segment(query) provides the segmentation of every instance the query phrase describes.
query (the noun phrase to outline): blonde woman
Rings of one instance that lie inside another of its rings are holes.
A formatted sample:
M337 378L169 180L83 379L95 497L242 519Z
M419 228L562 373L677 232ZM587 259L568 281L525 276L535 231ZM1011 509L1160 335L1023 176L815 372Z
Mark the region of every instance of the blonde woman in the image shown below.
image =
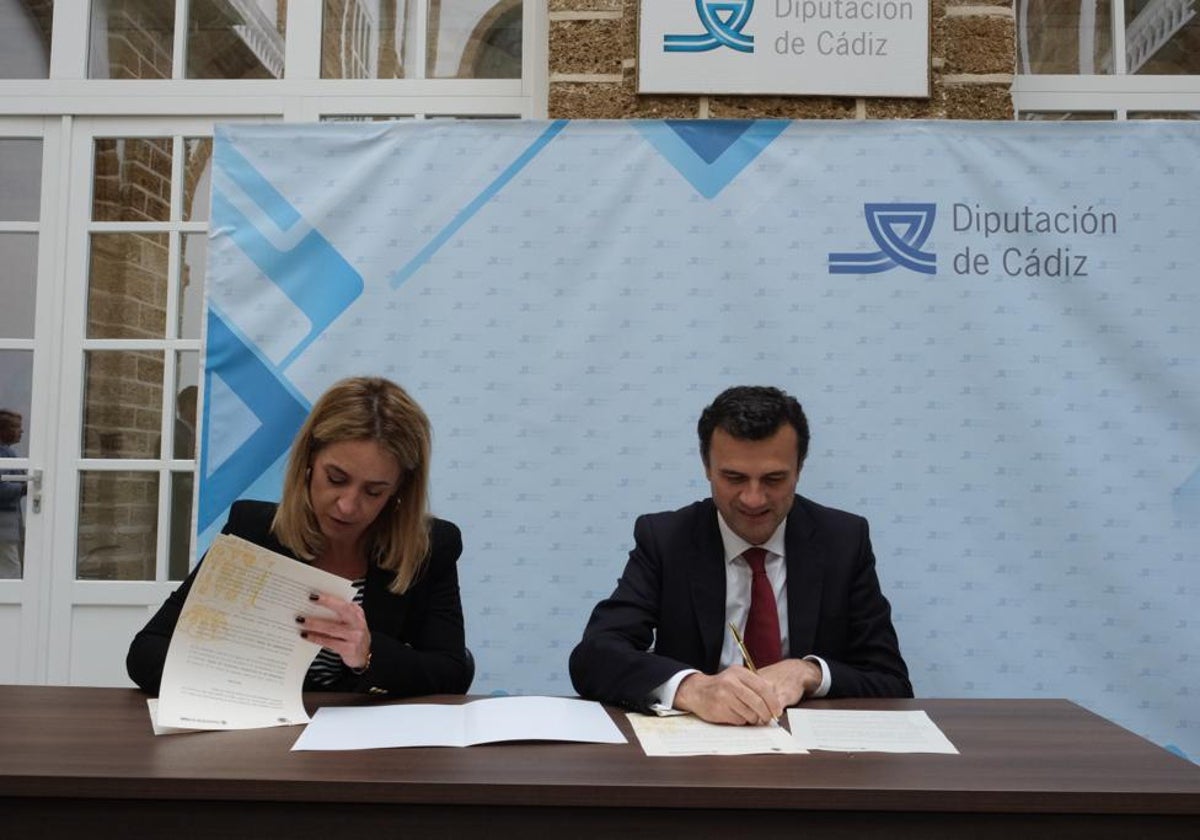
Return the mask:
M336 619L298 618L297 631L323 647L306 675L305 690L366 691L402 696L466 692L473 670L466 651L456 563L461 553L461 535L455 524L429 516L426 508L431 433L427 416L404 390L384 378L355 377L339 381L318 400L292 444L280 504L243 500L233 504L224 531L352 581L357 592L352 603L321 593L315 602L334 612ZM194 570L132 641L127 658L128 674L142 690L157 694L170 638L195 574Z

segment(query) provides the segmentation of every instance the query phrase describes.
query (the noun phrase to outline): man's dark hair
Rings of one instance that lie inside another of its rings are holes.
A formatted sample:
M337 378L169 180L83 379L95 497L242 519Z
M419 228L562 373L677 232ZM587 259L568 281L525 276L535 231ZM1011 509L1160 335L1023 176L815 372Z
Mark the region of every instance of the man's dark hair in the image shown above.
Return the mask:
M7 409L0 409L0 444L14 444L19 440L15 436L17 428L23 425L23 417L19 412Z
M770 437L783 426L789 424L795 429L798 441L798 467L802 465L807 453L810 439L808 423L800 403L793 397L775 387L763 386L736 386L723 391L702 413L698 423L700 452L704 465L708 466L712 435L718 427L736 439L756 441Z

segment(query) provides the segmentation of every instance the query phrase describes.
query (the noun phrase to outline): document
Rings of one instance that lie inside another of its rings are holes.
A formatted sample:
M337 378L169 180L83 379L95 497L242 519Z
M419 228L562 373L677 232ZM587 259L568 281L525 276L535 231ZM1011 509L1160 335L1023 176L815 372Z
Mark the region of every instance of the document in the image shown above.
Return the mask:
M375 748L433 746L462 747L494 742L537 740L620 744L627 741L603 707L595 702L559 697L518 696L481 699L460 705L424 704L405 704L364 707L320 707L291 750L355 750Z
M157 713L158 702L158 698L147 698L147 704L154 736L155 735L162 735L181 734L205 731L195 729L176 727L160 726L158 723L158 711Z
M786 730L776 725L760 726L734 726L709 723L692 715L660 717L631 712L627 716L647 756L739 755L760 754L802 754L807 751L792 738Z
M229 535L221 535L213 542L195 578L172 637L165 662L155 723L156 728L238 729L300 724L309 720L302 701L303 679L320 646L299 637L298 615L333 615L310 601L309 594L317 591L351 601L354 591L351 582Z
M789 727L796 742L805 749L852 752L927 753L958 754L957 750L924 711L891 711L845 710L790 708L788 712Z

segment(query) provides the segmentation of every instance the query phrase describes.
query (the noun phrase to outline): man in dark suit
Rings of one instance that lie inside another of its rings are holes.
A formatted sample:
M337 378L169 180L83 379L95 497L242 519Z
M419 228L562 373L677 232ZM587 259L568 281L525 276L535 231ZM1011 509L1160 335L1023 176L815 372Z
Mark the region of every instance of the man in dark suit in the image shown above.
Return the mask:
M614 593L596 606L569 663L573 685L581 696L644 711L676 708L717 723L760 724L779 717L784 709L806 697L912 697L912 689L890 617L890 607L879 586L866 519L821 505L794 493L809 444L808 423L797 400L774 387L737 387L726 390L703 412L698 427L701 454L713 496L679 510L639 516L634 528L635 546ZM745 637L758 671L745 667L731 624Z

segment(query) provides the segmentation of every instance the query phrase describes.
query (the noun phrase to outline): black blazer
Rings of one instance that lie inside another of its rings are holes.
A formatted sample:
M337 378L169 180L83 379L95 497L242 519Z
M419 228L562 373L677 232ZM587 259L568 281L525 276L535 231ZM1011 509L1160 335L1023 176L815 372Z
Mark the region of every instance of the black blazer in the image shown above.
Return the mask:
M471 675L465 646L464 626L456 566L463 547L458 527L447 521L431 518L431 546L427 566L406 593L397 596L387 589L395 575L372 564L368 567L362 605L372 637L372 663L365 673L357 676L347 668L332 685L305 684L305 690L354 691L407 696L467 692ZM141 689L157 695L169 643L183 605L196 573L195 569L132 640L126 660L128 674ZM222 533L232 534L290 558L295 556L272 536L269 528L277 506L271 502L235 501Z
M676 511L639 516L634 527L635 546L613 594L595 607L580 642L570 656L570 673L575 690L583 697L645 711L649 692L683 669L693 668L709 674L717 673L725 625L725 559L715 504L709 498ZM824 659L832 672L829 696L912 697L912 689L890 617L890 607L879 586L866 519L818 504L796 495L785 530L789 644L792 658L814 654Z

